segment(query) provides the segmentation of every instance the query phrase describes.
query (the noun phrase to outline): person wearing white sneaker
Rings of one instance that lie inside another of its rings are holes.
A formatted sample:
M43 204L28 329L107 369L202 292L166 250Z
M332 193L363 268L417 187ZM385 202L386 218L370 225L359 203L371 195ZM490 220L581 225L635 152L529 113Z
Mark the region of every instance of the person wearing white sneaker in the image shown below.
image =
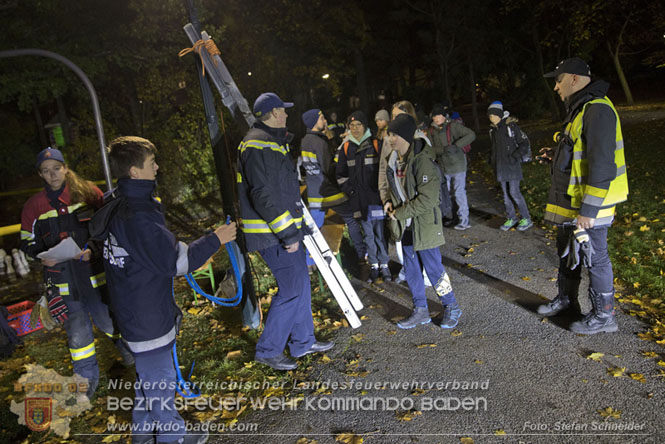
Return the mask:
M422 269L426 271L430 281L437 282L435 289L444 307L444 318L441 324L442 328L451 328L455 326L461 314L449 278L441 261L441 254L439 249L444 243L441 211L439 207L440 173L434 162L434 157L427 139L413 137L416 126L415 120L407 114L401 114L390 123L388 139L394 150L389 157L386 173L391 195L384 208L390 219L390 231L393 239L402 243L404 266L407 282L413 298L414 310L409 317L397 323L398 328L408 329L431 322L428 308Z

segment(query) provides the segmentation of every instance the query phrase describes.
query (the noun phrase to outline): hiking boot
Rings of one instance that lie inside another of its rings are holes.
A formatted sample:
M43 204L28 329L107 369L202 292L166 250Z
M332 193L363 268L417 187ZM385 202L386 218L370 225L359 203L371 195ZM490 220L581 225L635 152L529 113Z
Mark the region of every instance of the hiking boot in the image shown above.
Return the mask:
M468 229L472 227L471 226L469 223L460 223L454 226L455 231L456 230L463 231Z
M444 310L440 326L441 328L448 329L454 328L458 323L459 318L461 317L462 311L457 302L451 304L443 306Z
M514 227L516 223L513 219L508 219L499 227L501 231L507 231Z
M376 281L380 280L379 279L379 269L378 264L372 264L371 268L370 269L369 276L367 280L368 283L380 283Z
M272 368L276 370L292 370L296 369L298 365L296 361L283 355L278 355L271 358L265 358L255 357L255 361L267 365Z
M384 281L388 282L392 281L392 276L389 268L387 264L382 264L380 267L380 274Z
M604 332L614 332L618 331L618 325L615 318L614 305L614 291L606 293L598 293L589 288L589 294L591 298L592 306L592 311L580 321L573 322L570 326L570 330L575 333L589 335Z
M397 323L397 326L402 329L410 329L422 324L427 324L431 322L431 318L427 307L415 307L415 308L411 315L407 318Z
M576 280L567 278L562 275L559 275L558 280L558 294L552 301L547 304L540 305L537 310L538 314L547 317L556 315L566 310L574 308L571 305L571 300L576 301L577 299L580 280Z
M532 227L534 223L530 220L525 218L522 218L519 222L516 227L518 231L525 231Z

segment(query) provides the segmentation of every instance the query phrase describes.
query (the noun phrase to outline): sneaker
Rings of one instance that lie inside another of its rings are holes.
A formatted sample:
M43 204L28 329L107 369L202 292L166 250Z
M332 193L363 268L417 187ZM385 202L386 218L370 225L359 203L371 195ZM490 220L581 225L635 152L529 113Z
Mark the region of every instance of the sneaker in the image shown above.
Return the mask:
M508 219L500 226L500 230L505 231L507 231L514 227L516 223L513 219Z
M379 279L379 268L377 264L372 264L371 268L370 269L369 277L367 280L368 283L373 283L378 281Z
M382 264L380 267L380 274L384 281L388 282L392 281L392 275L389 268L387 264Z
M457 302L448 305L444 305L444 310L442 320L440 326L445 329L451 329L458 325L458 321L462 313L462 311Z
M533 226L533 222L531 220L524 218L522 218L517 225L517 230L520 231L525 231L527 230Z
M431 317L430 317L428 308L424 307L416 307L412 313L409 317L397 323L397 326L402 329L410 329L415 327L418 325L427 324L431 322Z
M454 226L455 231L456 230L463 231L468 229L472 227L471 226L469 223L463 224L465 223L460 223Z

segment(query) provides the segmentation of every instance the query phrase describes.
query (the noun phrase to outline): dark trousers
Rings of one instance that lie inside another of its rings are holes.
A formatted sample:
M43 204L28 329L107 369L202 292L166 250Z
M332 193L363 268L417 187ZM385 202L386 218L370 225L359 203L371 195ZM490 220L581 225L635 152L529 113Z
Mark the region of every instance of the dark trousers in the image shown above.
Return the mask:
M442 215L445 219L449 220L453 220L453 205L447 183L443 178L440 185L440 207Z
M176 409L174 402L176 383L176 374L171 347L166 347L161 350L134 354L136 370L137 387L135 391L134 408L132 414L132 423L136 430L135 435L150 434L155 433L158 443L176 441L186 434L184 421Z
M510 181L502 181L501 183L504 199L504 203L508 219L517 220L515 209L516 204L521 217L530 220L530 215L525 201L520 189L520 180L512 180Z
M384 233L384 219L374 219L372 220L361 220L361 224L364 232L364 241L367 249L368 261L371 265L378 264L388 264L389 260L387 245Z
M367 251L367 247L364 241L360 221L353 216L353 212L348 202L345 202L332 208L335 212L341 216L347 226L348 232L359 259L364 260Z
M591 289L598 293L608 293L613 291L613 273L611 261L608 252L607 239L608 227L605 226L586 230L590 238L591 245L594 249L594 253L591 258L592 266L588 268ZM567 265L567 257L561 258L575 226L567 225L562 226L558 226L557 237L557 250L560 258L559 267L559 272L568 279L575 280L581 279L582 267L582 262L573 270L569 269Z
M68 317L63 326L67 334L68 344L73 366L74 372L89 379L89 385L94 385L99 379L99 370L93 332L93 323L111 339L115 342L116 346L124 352L127 352L125 344L121 341L119 332L110 314L108 305L103 302L101 293L105 288L94 288L88 283L88 290L85 294L78 293L79 300L73 300L74 295L64 296L63 298L69 311ZM73 284L68 288L73 291Z
M311 290L309 276L307 270L304 245L300 243L298 251L289 254L280 244L259 251L262 257L272 272L277 282L278 292L273 296L263 332L256 346L256 358L272 358L282 354L288 342L291 356L301 355L310 349L315 340L311 306Z
M415 251L413 246L412 231L406 230L402 240L402 246L404 261L404 267L406 280L412 295L414 307L427 307L427 300L425 290L424 280L422 272L423 268L434 287L441 277L446 273L439 248L433 248L425 250ZM440 298L443 305L448 305L457 301L452 291Z

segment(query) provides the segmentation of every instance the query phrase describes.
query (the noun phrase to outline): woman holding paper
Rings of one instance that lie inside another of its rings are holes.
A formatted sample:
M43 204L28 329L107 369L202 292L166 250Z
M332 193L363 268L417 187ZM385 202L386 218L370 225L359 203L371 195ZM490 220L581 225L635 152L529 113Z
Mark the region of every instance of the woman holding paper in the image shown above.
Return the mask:
M82 179L66 166L62 153L58 149L47 148L38 154L36 167L39 175L44 181L44 189L30 198L24 206L21 217L21 249L31 258L45 257L41 260L44 270L44 281L47 287L48 311L66 329L74 372L88 379L88 397L91 398L98 384L99 372L92 328L91 316L96 326L114 341L126 364L132 365L133 359L122 341L108 308L106 281L101 262L95 261L91 250L88 246L88 223L94 211L103 204L103 193L92 182Z

